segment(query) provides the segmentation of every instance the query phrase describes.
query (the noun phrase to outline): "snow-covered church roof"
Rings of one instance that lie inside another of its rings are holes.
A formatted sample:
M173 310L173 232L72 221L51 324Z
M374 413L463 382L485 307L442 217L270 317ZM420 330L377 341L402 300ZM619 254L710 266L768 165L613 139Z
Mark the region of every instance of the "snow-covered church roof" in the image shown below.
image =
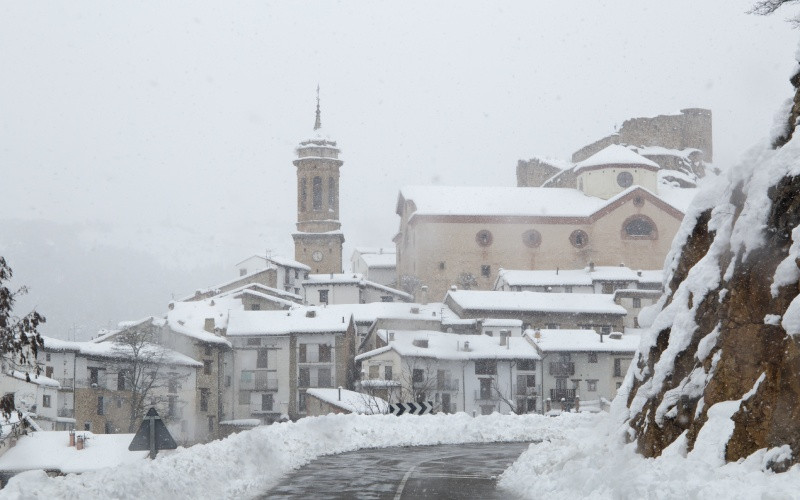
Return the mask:
M575 168L575 172L579 172L583 169L587 169L597 167L609 165L634 165L652 169L660 169L658 164L640 155L628 148L617 144L612 144L584 160L576 164Z

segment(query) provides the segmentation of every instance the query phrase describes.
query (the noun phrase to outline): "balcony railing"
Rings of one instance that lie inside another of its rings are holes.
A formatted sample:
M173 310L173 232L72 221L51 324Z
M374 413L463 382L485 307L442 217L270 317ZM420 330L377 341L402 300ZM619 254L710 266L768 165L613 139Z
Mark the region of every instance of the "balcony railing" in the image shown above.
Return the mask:
M536 396L536 391L535 387L531 386L516 386L514 392L515 396Z
M278 390L278 380L276 376L276 372L264 370L259 370L257 371L252 371L253 375L250 379L240 381L240 390L270 391L274 390Z
M57 411L57 416L60 417L70 418L74 418L74 409L66 408L59 408Z
M455 391L459 390L459 386L458 381L452 380L437 380L436 386L436 390L445 391Z
M549 373L551 376L560 377L571 376L575 374L575 369L574 362L551 362L549 366Z
M575 398L576 389L550 389L550 399L555 402L556 401L560 401L563 399L567 402L573 402Z
M492 390L490 391L474 390L474 397L476 401L496 401L500 399L496 391Z

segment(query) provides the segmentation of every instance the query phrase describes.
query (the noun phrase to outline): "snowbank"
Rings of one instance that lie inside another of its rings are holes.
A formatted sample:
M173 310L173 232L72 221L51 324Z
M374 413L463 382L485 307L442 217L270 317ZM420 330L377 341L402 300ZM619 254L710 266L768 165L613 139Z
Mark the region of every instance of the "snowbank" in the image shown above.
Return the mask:
M333 415L305 418L295 423L274 424L239 433L223 440L178 450L171 454L140 462L78 475L50 478L41 471L31 471L15 476L0 493L1 499L39 498L251 498L264 493L289 471L305 464L317 457L365 448L510 441L563 440L578 427L592 424L597 417L586 415L566 415L560 418L550 418L538 415L499 415L472 417L462 413L453 415L433 415L410 417L398 417L390 415Z
M720 426L703 427L692 451L686 454L683 435L659 457L654 459L645 458L635 452L635 444L623 444L612 417L604 413L597 416L597 426L578 426L561 435L531 446L500 478L499 486L523 498L546 498L549 493L562 498L618 499L623 498L700 498L775 499L796 498L800 485L800 466L795 466L787 472L779 474L764 470L767 461L779 459L785 449L761 450L741 462L724 464L722 443L719 439L721 432ZM720 408L720 419L727 419L724 408Z

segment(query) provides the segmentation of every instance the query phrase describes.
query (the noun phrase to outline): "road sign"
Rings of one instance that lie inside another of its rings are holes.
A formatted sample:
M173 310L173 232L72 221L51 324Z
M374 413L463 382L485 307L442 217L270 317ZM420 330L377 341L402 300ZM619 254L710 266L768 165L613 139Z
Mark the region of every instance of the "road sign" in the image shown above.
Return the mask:
M413 415L420 415L432 413L433 409L433 404L430 400L426 402L414 403L415 402L391 404L389 406L389 414L393 414L398 416L406 414Z
M154 458L159 450L168 449L176 449L177 445L165 425L163 421L154 408L150 408L143 421L140 427L129 446L129 451L150 451L150 459Z

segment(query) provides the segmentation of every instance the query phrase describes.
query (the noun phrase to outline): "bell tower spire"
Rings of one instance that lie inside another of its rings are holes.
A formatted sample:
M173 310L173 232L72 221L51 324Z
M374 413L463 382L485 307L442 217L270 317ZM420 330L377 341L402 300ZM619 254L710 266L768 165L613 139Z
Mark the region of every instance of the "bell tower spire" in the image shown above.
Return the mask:
M320 88L319 83L317 87L316 108L316 118L314 128L314 130L319 130L321 127L321 121L320 98Z

